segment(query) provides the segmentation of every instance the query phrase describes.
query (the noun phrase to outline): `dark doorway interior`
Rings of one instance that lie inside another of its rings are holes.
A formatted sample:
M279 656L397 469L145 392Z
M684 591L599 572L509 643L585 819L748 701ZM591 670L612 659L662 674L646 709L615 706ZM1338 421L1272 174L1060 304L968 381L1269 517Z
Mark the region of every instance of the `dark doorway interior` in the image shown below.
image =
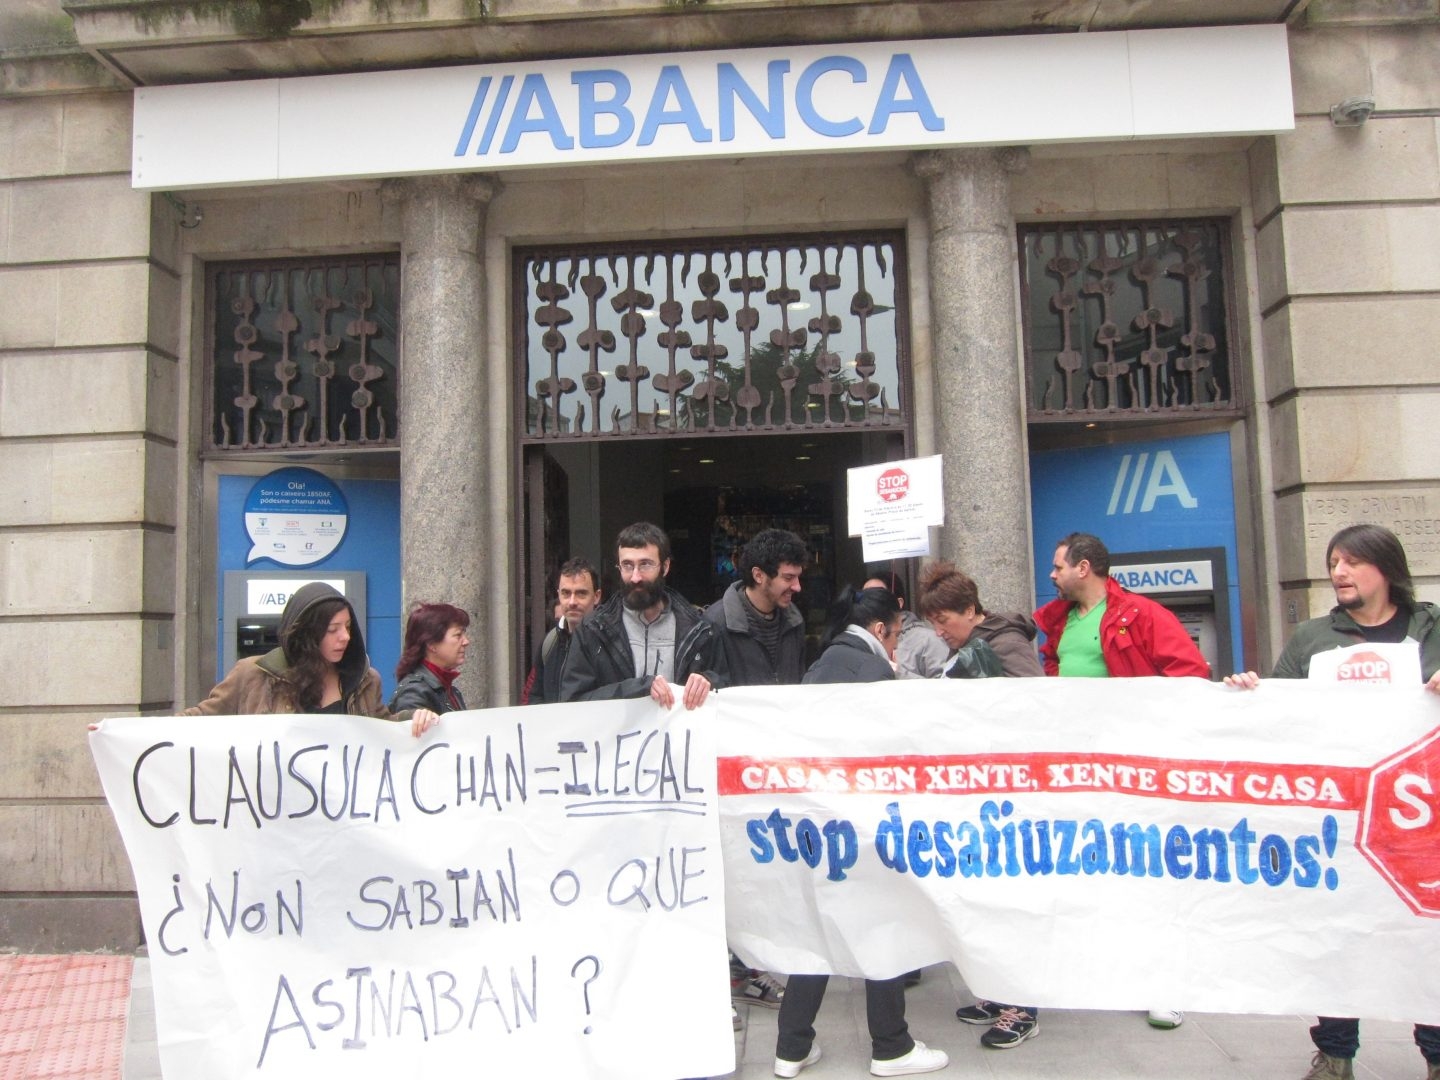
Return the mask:
M528 614L523 662L528 667L537 633L550 619L556 568L571 555L584 555L601 568L606 595L616 585L613 543L618 530L637 520L651 520L666 530L673 543L670 585L702 608L716 599L737 576L733 563L740 546L762 528L788 528L805 539L811 554L797 603L807 617L812 643L818 639L831 598L843 583L861 584L866 576L859 539L846 536L846 470L905 456L903 431L884 431L698 438L581 440L526 447L527 521L525 610Z

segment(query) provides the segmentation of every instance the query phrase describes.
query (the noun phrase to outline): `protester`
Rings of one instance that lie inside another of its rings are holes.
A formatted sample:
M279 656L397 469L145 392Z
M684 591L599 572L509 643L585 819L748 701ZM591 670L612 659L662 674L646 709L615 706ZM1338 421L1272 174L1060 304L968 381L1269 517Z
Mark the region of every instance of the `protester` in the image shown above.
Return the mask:
M465 710L466 706L457 682L470 642L466 631L470 622L469 615L461 609L445 603L418 604L409 617L401 656L396 668L397 686L389 705L390 712L424 707L438 714Z
M1044 677L1035 649L1036 627L1031 617L1020 613L1005 615L988 613L981 602L976 583L948 561L934 563L922 574L919 609L952 652L944 673L954 675L959 668L973 669L980 664L962 662L961 652L983 644L995 657L1000 667L999 674L1009 677ZM989 1049L1014 1048L1039 1033L1038 1010L1035 1006L1017 1006L982 999L956 1010L956 1018L965 1023L989 1027L979 1041Z
M588 559L576 555L560 566L557 588L557 601L553 617L554 624L543 638L520 701L522 705L560 702L560 681L566 658L580 622L601 602L602 598L598 571Z
M729 686L799 684L805 668L805 620L792 601L800 591L807 553L803 540L791 531L769 528L754 535L738 554L735 566L742 578L727 588L721 598L707 608L704 616L715 628L725 652ZM750 967L730 952L732 1002L777 1009L784 998L784 985L771 974Z
M383 702L380 675L370 665L353 607L336 589L322 582L311 582L299 588L290 598L282 613L279 631L280 646L259 657L243 657L201 703L184 711L184 715L239 715L289 713L355 715L410 722L412 733L417 736L438 722L438 716L426 707L393 716Z
M1038 630L1031 616L1020 613L1000 614L987 611L981 602L975 582L948 561L934 563L922 576L919 609L951 652L942 667L948 675L954 669L957 652L977 642L984 641L999 659L1003 675L1009 677L1037 677L1045 675L1034 648Z
M1339 530L1327 544L1326 563L1337 604L1327 615L1307 621L1296 628L1273 671L1271 678L1312 678L1311 662L1319 654L1364 643L1396 645L1412 641L1419 653L1421 678L1429 690L1440 693L1440 607L1415 599L1406 551L1392 531L1374 524L1356 524ZM1359 1019L1321 1016L1309 1030L1316 1050L1304 1080L1354 1080L1354 1059L1359 1050ZM1412 1035L1427 1064L1427 1080L1440 1080L1440 1026L1416 1023ZM1225 678L1226 686L1253 690L1260 684L1256 672L1248 671Z
M711 690L725 684L725 652L714 627L694 605L664 583L671 566L669 539L660 527L643 521L624 528L617 537L617 565L622 583L620 591L580 623L561 675L560 701L648 697L667 710L679 699L688 710L701 706Z
M807 684L876 682L895 678L894 655L901 624L899 604L886 589L874 588L857 592L846 586L835 603L825 640L826 648L801 681ZM888 980L866 980L867 1021L872 1044L871 1075L898 1076L938 1071L948 1066L948 1056L941 1050L931 1048L911 1036L905 1018L904 974ZM828 984L828 975L791 974L779 1014L774 1075L790 1079L821 1059L821 1048L815 1040L814 1024Z
M1109 576L1110 555L1106 546L1097 536L1076 532L1062 539L1056 547L1051 575L1058 597L1035 612L1035 622L1047 638L1040 651L1046 675L1068 677L1210 677L1210 666L1174 613L1154 600L1127 591ZM1154 1028L1173 1029L1183 1024L1183 1012L1162 1008L1148 1011L1148 1021Z
M864 583L863 588L884 588L894 596L901 609L901 633L896 649L897 676L901 678L933 678L939 676L951 651L923 618L907 608L906 590L903 578L892 570L871 577Z
M757 533L740 551L736 567L742 577L727 588L721 598L706 609L705 617L715 628L724 648L729 673L728 686L798 684L805 670L805 621L792 600L800 593L807 549L799 536L787 530L769 529Z

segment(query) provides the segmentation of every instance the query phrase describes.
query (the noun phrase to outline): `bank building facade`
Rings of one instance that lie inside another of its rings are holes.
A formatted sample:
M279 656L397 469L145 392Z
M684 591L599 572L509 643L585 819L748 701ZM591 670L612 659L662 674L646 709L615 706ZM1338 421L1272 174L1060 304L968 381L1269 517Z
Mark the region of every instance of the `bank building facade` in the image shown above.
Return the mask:
M613 572L613 536L632 520L662 524L675 544L670 584L703 605L733 580L736 546L765 526L796 530L811 550L800 599L814 631L833 592L875 570L849 513L857 469L892 500L912 478L937 476L943 519L923 540L974 577L989 608L1027 611L1054 595L1047 576L1055 540L1076 529L1105 538L1121 582L1174 606L1217 672L1270 667L1294 624L1330 608L1324 543L1343 524L1381 522L1405 542L1421 597L1440 599L1440 365L1440 9L1349 0L1222 0L1196 5L678 0L576 5L547 0L31 1L0 18L0 665L7 674L0 729L0 941L24 949L132 947L140 938L133 879L90 762L86 725L107 716L168 715L199 699L236 657L272 647L277 612L298 580L338 581L361 611L372 660L391 686L407 606L438 599L471 611L475 643L461 683L473 706L515 704L550 615L555 570L574 554ZM913 588L923 558L884 558Z

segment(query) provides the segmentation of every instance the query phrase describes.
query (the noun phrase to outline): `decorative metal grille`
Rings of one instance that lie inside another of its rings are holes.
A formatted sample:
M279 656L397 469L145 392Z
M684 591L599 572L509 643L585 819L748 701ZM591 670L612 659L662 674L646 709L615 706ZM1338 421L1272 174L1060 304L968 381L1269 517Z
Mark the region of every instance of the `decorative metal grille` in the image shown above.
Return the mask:
M612 246L521 252L516 294L522 304L517 339L526 403L526 441L630 435L659 436L857 429L900 426L907 402L902 376L904 310L903 251L899 237L866 235L809 240L751 238L643 249ZM571 340L563 328L576 321L581 328Z
M1224 414L1238 411L1228 332L1229 281L1225 261L1223 221L1186 221L1155 224L1130 224L1021 226L1020 233L1030 421L1112 420Z
M296 262L216 266L211 279L211 405L209 449L218 451L353 450L397 447L400 274L398 256L388 255Z

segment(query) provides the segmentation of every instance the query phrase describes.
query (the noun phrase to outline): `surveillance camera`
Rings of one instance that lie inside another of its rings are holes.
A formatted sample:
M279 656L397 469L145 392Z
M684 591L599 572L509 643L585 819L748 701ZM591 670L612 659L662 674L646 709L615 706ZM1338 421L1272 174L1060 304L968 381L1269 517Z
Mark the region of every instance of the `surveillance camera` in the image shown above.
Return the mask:
M1364 124L1375 110L1375 100L1369 96L1358 96L1345 99L1330 109L1330 117L1334 125L1338 127L1358 126Z

